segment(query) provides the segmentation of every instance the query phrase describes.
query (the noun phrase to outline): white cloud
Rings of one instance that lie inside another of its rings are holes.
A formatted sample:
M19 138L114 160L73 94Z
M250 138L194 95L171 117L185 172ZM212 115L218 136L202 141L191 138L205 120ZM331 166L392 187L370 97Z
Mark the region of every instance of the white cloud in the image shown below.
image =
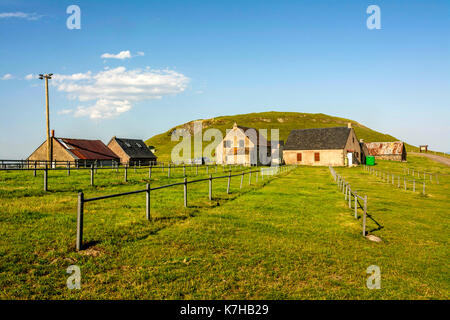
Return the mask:
M0 79L3 80L9 80L13 78L12 74L6 73L8 74L6 74Z
M14 12L3 12L5 13L0 13L0 19L18 18L21 19L31 20L31 21L40 19L40 18L44 16L34 13Z
M95 101L95 103L89 106L80 106L76 109L71 111L63 110L63 114L73 113L76 117L87 116L93 119L100 119L113 117L128 111L132 108L132 102L142 101L154 99L160 99L164 96L181 93L185 90L189 82L189 78L180 73L170 70L158 70L144 69L126 70L125 66L112 69L106 69L95 74L90 72L67 75L54 74L52 84L57 86L58 91L67 92L70 99L75 99L82 102L91 101Z
M144 52L140 51L139 51L134 55L133 56L129 50L125 50L127 51L122 51L117 54L105 53L101 55L101 58L106 59L118 59L122 60L126 59L130 59L134 57L140 56L144 56L145 54Z
M39 77L39 76L35 74L29 74L27 75L26 75L24 79L27 80L31 80L40 78Z
M129 50L125 51L121 51L120 53L116 54L105 53L101 55L101 58L106 59L121 59L119 60L129 59L131 58L131 54Z

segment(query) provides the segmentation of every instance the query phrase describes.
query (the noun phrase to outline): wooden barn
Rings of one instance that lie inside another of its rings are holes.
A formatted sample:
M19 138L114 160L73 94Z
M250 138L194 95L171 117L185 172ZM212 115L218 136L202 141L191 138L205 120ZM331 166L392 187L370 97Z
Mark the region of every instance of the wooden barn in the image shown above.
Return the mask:
M297 165L326 166L349 166L356 165L361 163L361 147L354 130L349 122L347 127L318 128L308 129L292 130L284 146L283 155L283 159L286 164Z
M72 166L89 166L92 164L103 165L107 166L119 161L119 157L112 151L100 140L75 139L69 138L56 138L53 132L51 137L52 153L52 162L55 162L53 166L62 164L62 162L70 161ZM28 161L47 161L47 139L28 157Z
M407 156L406 149L404 143L400 141L394 142L375 142L365 143L365 147L367 148L366 155L370 155L375 157L375 158L388 160L399 161L406 161Z
M142 140L137 139L133 139L121 138L113 137L110 141L107 146L116 154L120 157L121 163L127 163L130 165L145 165L156 164L157 158Z
M271 164L265 160L271 158L271 145L267 140L257 129L239 126L235 123L232 129L228 131L222 142L217 146L215 151L216 161L217 164L230 164L253 165ZM264 155L265 159L262 159L260 152Z

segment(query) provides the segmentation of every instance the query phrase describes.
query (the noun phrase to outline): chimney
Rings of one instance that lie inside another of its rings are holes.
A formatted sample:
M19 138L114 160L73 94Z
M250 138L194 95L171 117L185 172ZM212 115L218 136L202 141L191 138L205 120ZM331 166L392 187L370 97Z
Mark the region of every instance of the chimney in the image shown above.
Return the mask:
M348 124L348 128L352 128L352 123L349 122Z
M55 137L55 130L51 130L51 136L52 138Z

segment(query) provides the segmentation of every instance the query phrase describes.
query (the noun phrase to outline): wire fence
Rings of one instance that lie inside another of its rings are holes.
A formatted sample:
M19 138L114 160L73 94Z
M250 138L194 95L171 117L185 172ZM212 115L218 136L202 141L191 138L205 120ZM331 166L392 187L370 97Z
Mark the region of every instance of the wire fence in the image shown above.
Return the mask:
M146 219L151 222L150 204L151 206L151 192L154 191L177 186L183 186L183 193L184 207L188 208L188 185L191 184L208 181L208 196L210 201L212 200L213 190L213 181L219 179L228 179L227 184L227 194L230 194L231 181L232 177L240 177L240 189L242 189L245 175L249 176L248 184L250 185L252 181L252 173L255 177L256 183L258 183L258 176L260 175L263 182L265 176L289 172L292 167L288 166L281 166L283 167L269 168L262 168L262 170L256 170L244 171L233 175L230 170L227 175L213 177L211 174L208 178L199 179L190 181L185 177L183 181L151 188L149 183L146 184L146 188L138 190L127 192L96 197L90 198L85 198L82 191L78 193L77 216L76 251L82 250L83 246L83 234L84 214L85 204L89 202L103 200L142 193L146 193Z
M363 170L371 174L385 182L405 191L410 190L414 192L420 192L416 186L422 184L422 194L425 195L426 193L426 184L425 180L420 181L416 181L416 179L411 180L406 178L406 177L383 171L373 168L375 167L363 165Z
M358 207L362 210L363 214L362 219L363 217L362 226L362 234L365 238L366 234L366 223L368 200L367 195L362 196L357 194L357 190L353 190L350 184L330 166L329 169L339 189L345 196L345 201L348 201L348 207L352 210L352 201L354 204L353 208L354 210L354 218L358 220ZM362 207L358 201L359 198L363 203Z
M134 162L134 165L125 164L118 162L112 162L107 167L104 162L96 162L92 163L88 166L74 167L73 163L67 162L62 166L63 162L58 166L50 168L46 162L39 164L36 160L30 168L26 167L22 168L14 168L0 169L0 171L10 172L22 171L29 172L33 172L33 176L36 177L38 172L43 172L43 188L45 192L49 191L49 172L66 171L68 177L70 176L72 171L90 171L90 185L95 187L95 176L98 170L109 170L118 173L120 169L123 169L124 175L124 183L128 182L129 172L131 169L135 173L139 170L144 169L148 169L148 179L151 179L155 170L163 173L167 172L167 177L170 178L177 173L183 172L183 176L192 175L206 174L213 173L224 172L232 170L241 170L247 166L240 165L196 164L190 164L176 165L169 163L151 163L147 165L143 165L139 162ZM45 165L41 168L41 164Z
M433 176L436 183L439 184L439 176L449 176L446 174L439 173L434 173L428 172L424 169L420 169L405 167L403 167L403 174L406 175L411 175L411 176L419 178L423 178L423 180L428 180L429 177L430 184L432 181L433 183Z

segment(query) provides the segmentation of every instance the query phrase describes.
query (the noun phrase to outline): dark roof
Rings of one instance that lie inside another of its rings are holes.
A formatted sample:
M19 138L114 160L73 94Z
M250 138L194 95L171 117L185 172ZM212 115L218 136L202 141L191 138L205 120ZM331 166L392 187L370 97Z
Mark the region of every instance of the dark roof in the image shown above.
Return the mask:
M111 150L100 140L71 139L69 138L55 138L68 152L72 154L79 159L92 160L115 160L120 158Z
M283 150L314 150L337 149L343 149L345 146L352 128L344 127L334 127L332 128L318 128L310 129L292 130L289 135Z
M138 139L134 139L120 138L113 137L112 140L115 140L123 150L130 158L139 159L156 159L156 157L142 140Z

